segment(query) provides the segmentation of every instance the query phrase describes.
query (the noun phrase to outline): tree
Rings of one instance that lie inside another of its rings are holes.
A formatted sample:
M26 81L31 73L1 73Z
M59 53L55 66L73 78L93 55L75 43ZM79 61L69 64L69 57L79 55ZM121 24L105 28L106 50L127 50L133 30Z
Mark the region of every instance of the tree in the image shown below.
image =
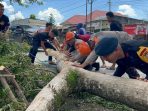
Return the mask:
M55 24L55 19L53 15L54 14L50 14L49 19L49 23Z
M33 14L31 14L29 18L32 19L36 19L36 16Z
M31 4L36 3L40 5L44 4L43 3L42 1L38 0L27 0L27 2L24 2L24 0L9 0L9 1L11 4L16 3L20 4L18 5L26 6L26 7L30 5ZM4 1L5 0L0 0L0 1Z

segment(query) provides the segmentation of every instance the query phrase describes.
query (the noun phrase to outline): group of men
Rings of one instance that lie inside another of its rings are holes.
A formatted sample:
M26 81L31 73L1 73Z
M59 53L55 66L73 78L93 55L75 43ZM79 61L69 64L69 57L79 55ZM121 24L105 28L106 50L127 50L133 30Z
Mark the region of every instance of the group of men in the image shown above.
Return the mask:
M99 55L101 59L103 64L101 67L106 67L105 61L107 61L114 64L110 67L110 69L115 69L114 75L115 76L121 77L124 73L128 74L130 78L136 79L140 79L140 75L137 71L137 69L146 74L144 81L148 81L148 41L142 40L143 41L132 40L132 37L125 32L123 32L122 26L120 22L114 20L114 14L111 12L107 12L106 15L107 18L110 23L110 31L105 31L99 32L95 34L90 35L86 33L84 26L81 23L77 25L77 29L76 33L70 31L66 33L65 37L65 41L63 42L63 46L61 47L56 37L58 36L58 32L56 29L52 29L52 24L47 22L45 30L38 30L34 35L32 48L30 49L29 56L31 59L31 61L33 64L39 47L41 46L43 49L45 53L45 55L48 55L46 51L47 48L64 52L70 60L71 61L76 61L80 63L77 63L73 64L73 66L80 67L88 70L92 70L92 68L95 68L95 70L99 70L100 67L98 62L96 62L96 61ZM7 31L10 24L9 22L9 18L5 15L4 14L4 5L0 3L0 32L4 32ZM52 56L49 56L48 60L49 64L55 64L52 60ZM115 68L115 64L117 64L117 68Z
M89 70L93 70L91 69L95 68L95 70L99 70L100 67L98 62L96 62L96 61L99 55L100 56L102 60L104 66L105 66L105 62L103 61L107 61L114 64L110 67L115 67L115 63L117 66L113 75L116 76L121 77L124 73L128 74L130 78L136 79L140 79L140 76L137 70L137 69L146 74L144 81L148 81L148 42L143 40L143 41L132 40L132 37L128 34L126 32L122 31L122 26L119 22L114 20L114 15L111 11L106 14L108 20L110 23L110 31L105 31L99 32L90 36L87 35L85 30L82 24L78 24L76 33L72 32L73 31L68 31L65 36L65 40L62 47L60 47L60 45L58 41L55 37L59 35L58 34L57 30L51 28L40 32L40 31L35 34L33 46L30 51L29 55L33 63L39 46L42 46L44 50L46 55L47 55L46 48L53 48L51 49L62 51L69 59L69 60L73 62L76 61L79 63L74 63L73 66L80 67ZM50 63L53 60L49 59ZM53 57L48 57L51 58Z

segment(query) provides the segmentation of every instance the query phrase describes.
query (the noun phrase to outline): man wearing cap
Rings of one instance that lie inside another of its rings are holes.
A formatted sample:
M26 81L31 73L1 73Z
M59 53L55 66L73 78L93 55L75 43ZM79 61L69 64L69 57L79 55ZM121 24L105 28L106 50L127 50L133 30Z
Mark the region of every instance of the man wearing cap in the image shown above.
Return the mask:
M126 42L124 41L130 40L133 38L128 34L126 32L120 31L101 31L103 32L99 32L91 36L90 40L94 41L96 46L98 43L99 45L99 41L103 38L105 38L116 37L119 41L119 43ZM93 50L84 62L83 64L74 64L74 66L81 67L82 68L91 63L92 62L96 61L96 60L98 57L98 55L96 55L94 50Z
M88 56L90 54L91 50L87 42L84 42L84 41L80 39L76 39L75 36L76 35L72 32L68 32L67 31L65 40L67 44L69 47L68 51L69 50L71 52L75 50L78 52L77 56L72 60L74 61L79 59L79 58Z
M129 76L131 78L135 79L139 79L139 75L134 73L129 73L127 72L130 67L134 67L134 68L138 69L145 74L146 74L145 81L148 81L148 42L146 41L141 41L131 40L124 43L119 44L118 39L114 37L110 38L103 38L96 47L95 49L95 53L100 56L101 56L107 61L112 63L116 62L118 66L115 72L114 71L114 76L116 76L120 77L126 72Z
M78 39L77 39L73 36L75 36L73 32L67 32L66 35L66 39L65 39L68 46L69 44L69 49L68 50L69 54L67 55L69 55L74 51L76 51L76 53L72 55L71 60L72 61L77 61L81 63L83 63L86 58L91 52L92 50L88 43L83 41L84 40ZM83 68L87 69L85 68L91 65L87 65ZM96 64L93 64L93 66L97 69L99 69L95 67Z

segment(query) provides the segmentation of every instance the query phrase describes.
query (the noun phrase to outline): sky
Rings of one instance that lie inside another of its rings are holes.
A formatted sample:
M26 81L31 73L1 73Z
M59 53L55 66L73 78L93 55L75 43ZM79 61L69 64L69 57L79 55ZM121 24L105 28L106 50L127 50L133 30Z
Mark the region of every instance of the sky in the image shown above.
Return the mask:
M31 14L33 14L35 15L37 19L46 20L48 20L50 14L52 13L54 17L57 24L59 24L66 20L74 15L85 15L86 13L86 0L39 0L43 2L43 5L38 5L37 3L29 4L29 6L27 7L21 6L16 3L10 4L9 0L3 0L2 5L3 3L5 7L5 11L4 13L9 17L10 21L17 20L15 19L20 19L29 18ZM116 12L118 12L122 14L132 18L148 20L148 0L111 0L109 1L111 1L111 11ZM93 0L93 11L96 10L102 10L107 11L109 10L109 6L108 2L109 0L98 0ZM90 4L88 4L88 14L90 11ZM23 3L27 3L27 0L22 0ZM91 0L87 0L89 1Z

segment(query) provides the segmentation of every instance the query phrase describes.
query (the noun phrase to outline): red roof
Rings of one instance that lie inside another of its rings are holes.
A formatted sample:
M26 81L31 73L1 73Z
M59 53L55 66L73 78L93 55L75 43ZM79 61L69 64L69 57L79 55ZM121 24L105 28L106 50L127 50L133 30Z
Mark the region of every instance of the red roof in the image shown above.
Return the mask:
M81 23L85 23L85 21L86 17L83 15L75 15L73 16L64 22L64 24L74 24Z
M86 16L84 15L75 15L73 16L64 22L64 24L72 24L85 23L86 19ZM106 16L107 11L96 10L92 12L92 20L94 20L99 17L104 16ZM124 16L122 14L118 13L113 13L118 16ZM90 20L90 14L88 14L87 19L89 22Z

